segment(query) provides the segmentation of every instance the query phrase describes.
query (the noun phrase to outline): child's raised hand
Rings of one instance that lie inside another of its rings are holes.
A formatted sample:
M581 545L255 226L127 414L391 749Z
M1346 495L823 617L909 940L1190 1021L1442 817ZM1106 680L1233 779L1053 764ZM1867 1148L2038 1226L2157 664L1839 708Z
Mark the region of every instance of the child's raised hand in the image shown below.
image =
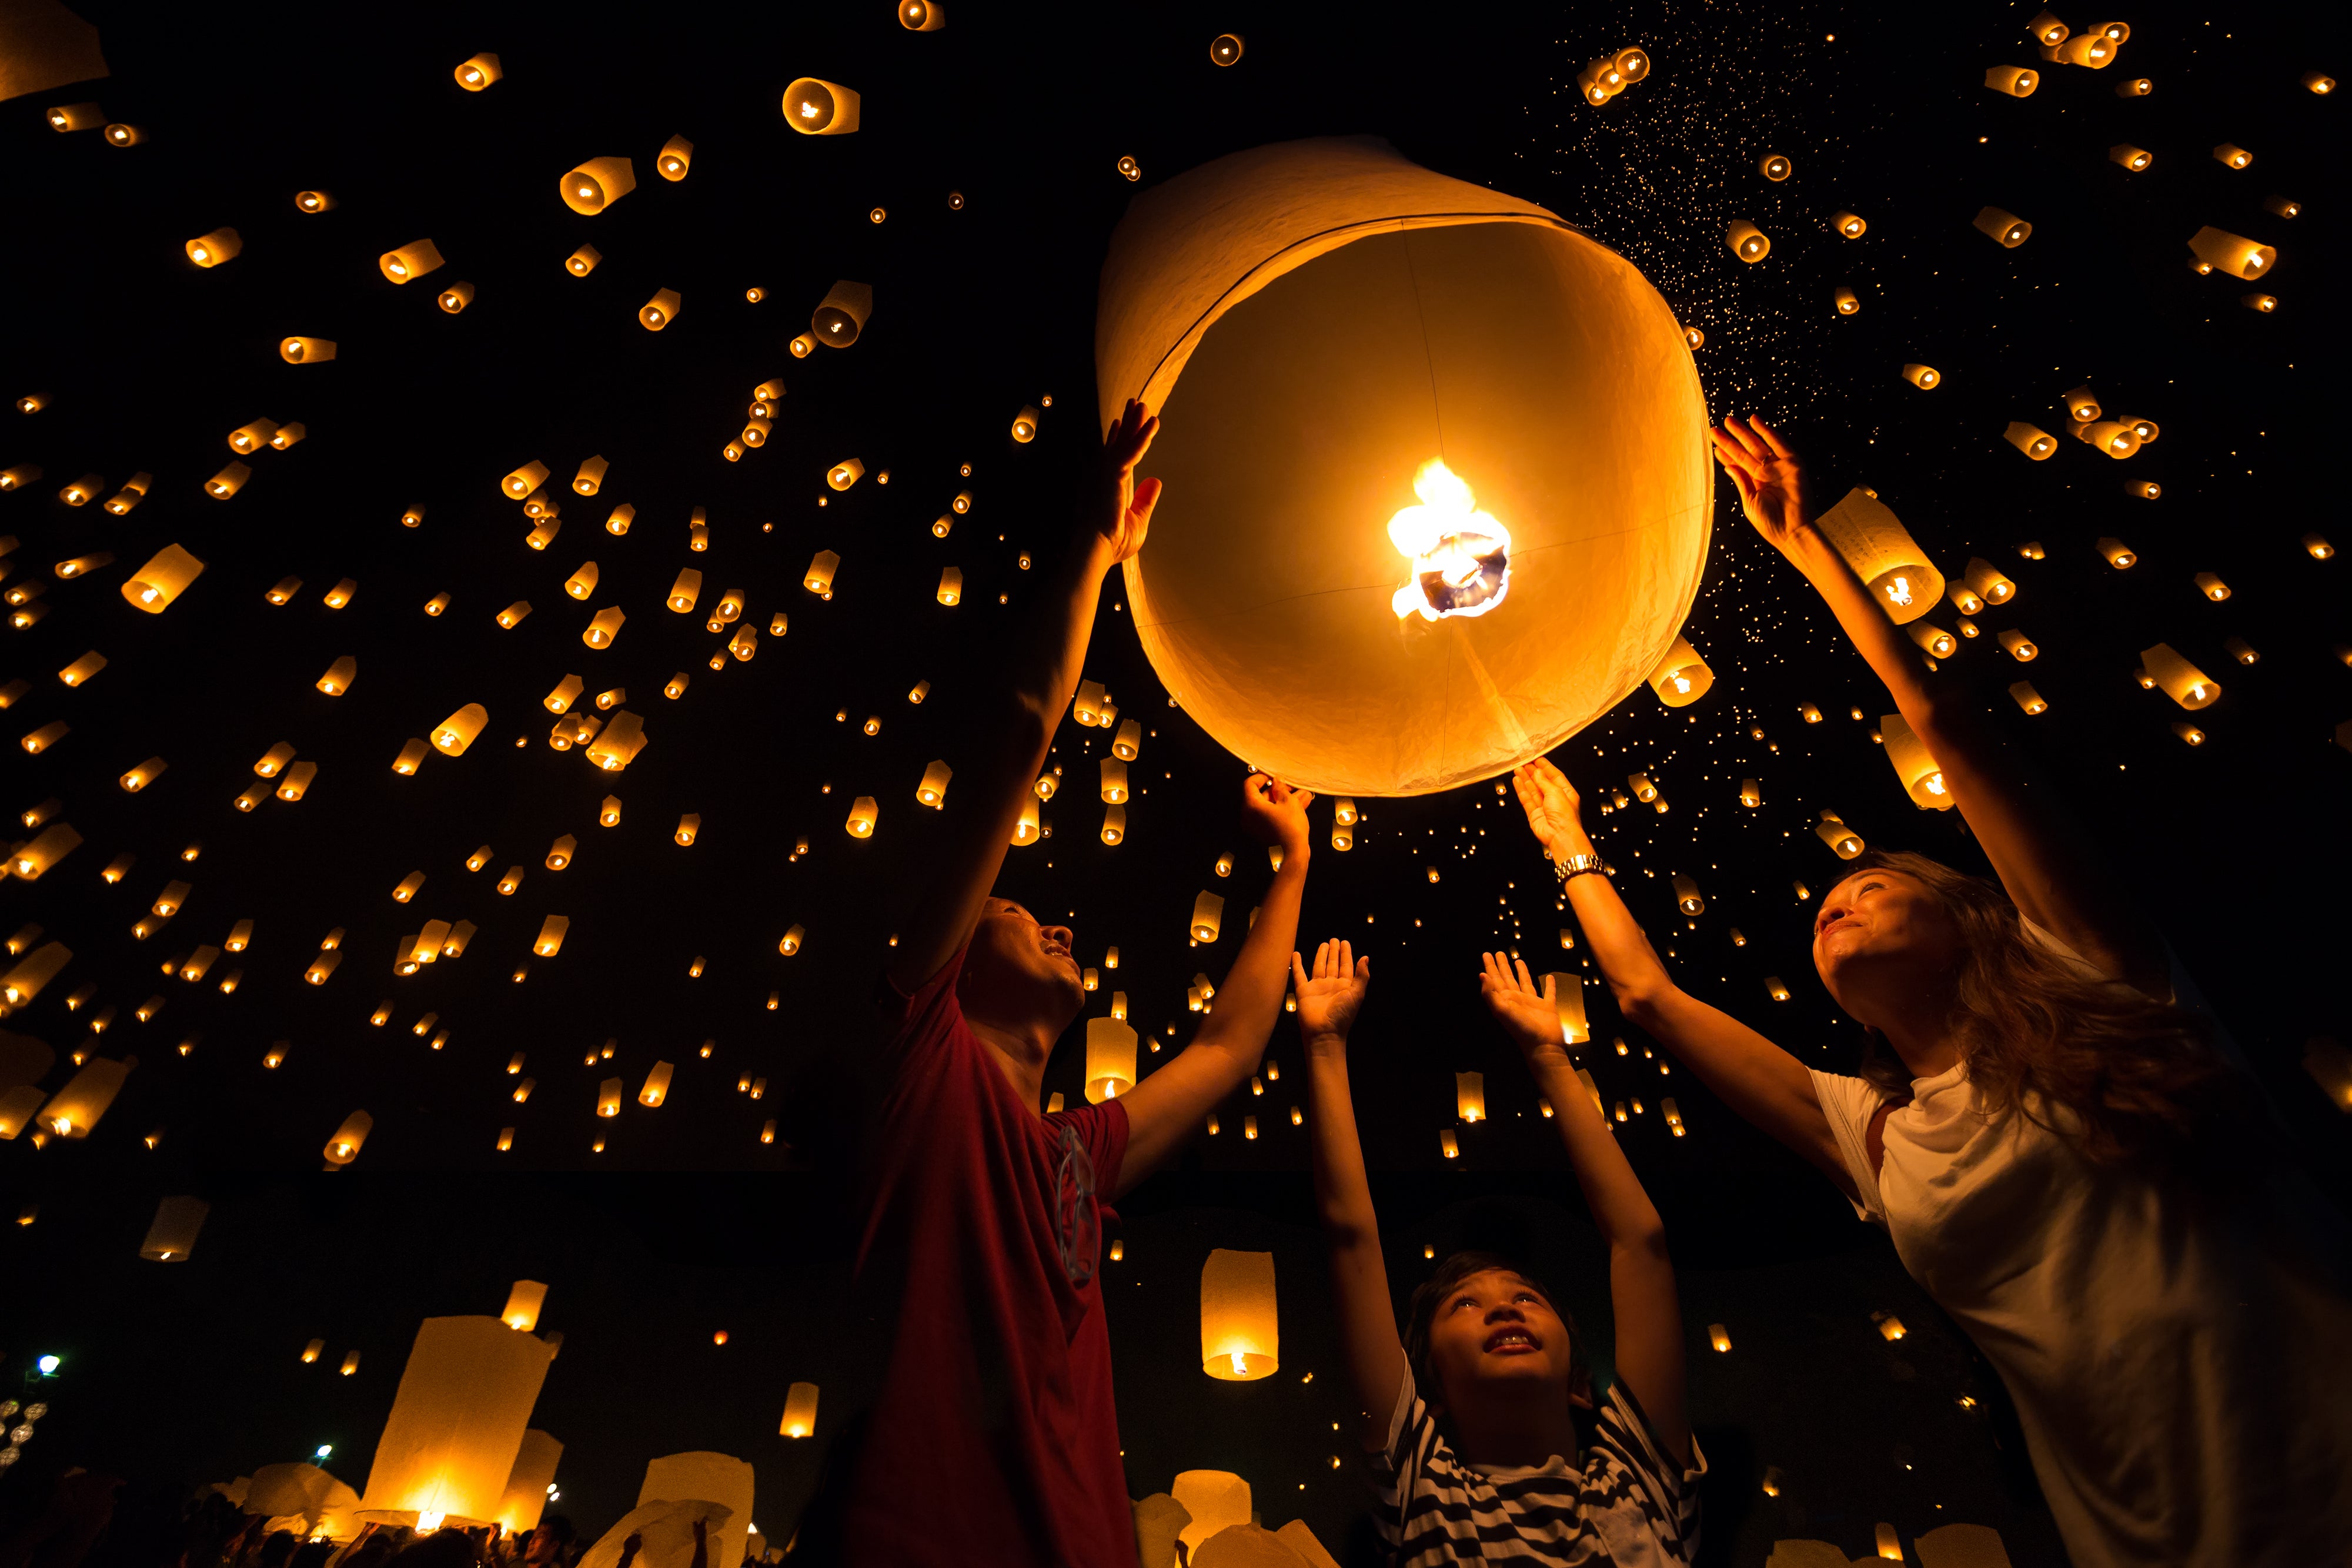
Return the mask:
M1555 1056L1564 1062L1568 1056L1550 978L1538 984L1522 960L1514 963L1505 953L1482 953L1482 993L1494 1016L1532 1063L1538 1056Z
M1311 977L1297 951L1292 956L1293 978L1301 1038L1310 1053L1344 1052L1347 1038L1369 989L1370 957L1355 958L1349 942L1327 941L1318 946Z

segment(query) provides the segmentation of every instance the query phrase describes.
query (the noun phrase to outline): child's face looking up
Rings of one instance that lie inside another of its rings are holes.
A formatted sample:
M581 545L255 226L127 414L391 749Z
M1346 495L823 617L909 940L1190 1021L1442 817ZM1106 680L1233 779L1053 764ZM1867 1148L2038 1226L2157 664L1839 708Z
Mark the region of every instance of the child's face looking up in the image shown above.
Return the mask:
M1504 1401L1570 1398L1572 1343L1566 1325L1539 1291L1516 1273L1496 1269L1465 1279L1439 1306L1431 1323L1428 1359L1441 1389L1430 1392L1451 1406Z

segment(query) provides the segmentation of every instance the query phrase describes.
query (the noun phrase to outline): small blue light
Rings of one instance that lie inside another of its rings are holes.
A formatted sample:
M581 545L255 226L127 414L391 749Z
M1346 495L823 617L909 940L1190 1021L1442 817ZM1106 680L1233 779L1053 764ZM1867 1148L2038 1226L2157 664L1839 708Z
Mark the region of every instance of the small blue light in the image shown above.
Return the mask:
M38 1358L37 1364L38 1371L44 1375L54 1375L61 1364L61 1358L55 1354L46 1354Z
M320 1460L324 1460L330 1457L332 1451L332 1445L327 1444L321 1444L315 1449L315 1458Z

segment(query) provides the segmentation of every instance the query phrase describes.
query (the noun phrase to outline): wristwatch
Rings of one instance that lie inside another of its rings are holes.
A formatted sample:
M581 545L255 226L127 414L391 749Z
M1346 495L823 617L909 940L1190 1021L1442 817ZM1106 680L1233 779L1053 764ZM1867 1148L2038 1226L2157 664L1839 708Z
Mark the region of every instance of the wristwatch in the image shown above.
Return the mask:
M1554 861L1556 872L1563 884L1569 880L1580 875L1597 873L1606 875L1613 875L1614 868L1609 865L1597 853L1574 855Z

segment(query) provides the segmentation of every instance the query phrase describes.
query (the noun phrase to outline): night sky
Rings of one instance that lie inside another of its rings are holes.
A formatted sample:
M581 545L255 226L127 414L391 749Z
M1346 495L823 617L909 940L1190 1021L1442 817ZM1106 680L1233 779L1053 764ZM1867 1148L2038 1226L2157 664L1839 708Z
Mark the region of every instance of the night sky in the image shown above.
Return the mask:
M567 1334L534 1421L566 1443L565 1511L593 1533L632 1503L646 1458L688 1447L759 1467L759 1521L778 1541L813 1486L828 1424L795 1444L774 1435L786 1384L825 1387L826 1412L853 1409L861 1325L845 1322L845 1120L836 1066L865 1045L867 1000L941 824L912 799L968 733L1068 532L1095 409L1091 303L1103 251L1136 191L1234 150L1307 135L1376 134L1437 171L1540 203L1641 268L1705 344L1695 351L1712 415L1760 413L1808 457L1823 504L1868 486L1948 573L1980 555L2015 580L1940 677L1964 685L2043 774L2172 944L2273 1098L2297 1156L2340 1197L2352 1179L2340 1116L2304 1069L2305 1041L2347 1036L2351 539L2327 488L2345 400L2329 383L2346 349L2337 101L2303 89L2347 59L2344 16L2130 12L2131 38L2102 70L2043 62L2023 25L2038 7L995 7L950 0L943 30L910 33L886 4L594 10L77 5L101 30L110 78L0 104L10 401L0 461L44 471L0 503L31 625L0 633L13 739L61 719L56 746L9 751L1 809L55 800L85 841L37 882L0 881L0 927L66 943L73 959L1 1025L69 1054L136 1055L122 1093L87 1138L0 1143L1 1378L66 1354L50 1424L25 1450L42 1464L103 1463L164 1501L184 1485L334 1447L355 1486L419 1318L492 1312L530 1276L551 1285L544 1324ZM1995 1380L1832 1188L1728 1112L1589 988L1585 1057L1664 1215L1685 1287L1694 1410L1714 1468L1708 1557L1759 1563L1774 1540L1994 1525L2020 1564L2060 1560ZM1921 812L1873 743L1892 704L1720 484L1706 573L1685 634L1713 666L1713 690L1669 711L1644 687L1553 753L1677 981L1823 1068L1850 1068L1862 1034L1835 1012L1807 954L1838 860L1811 831L1824 809L1875 846L1984 862L1952 814ZM1605 1260L1530 1083L1475 998L1481 946L1521 951L1533 968L1579 967L1541 850L1493 780L1438 795L1366 801L1354 849L1328 849L1327 802L1300 939L1343 935L1375 958L1354 1071L1401 1301L1424 1249L1525 1249L1605 1326ZM1335 1549L1361 1532L1363 1495L1330 1427L1345 1406L1308 1187L1296 1031L1278 1020L1269 1057L1283 1071L1122 1207L1125 1260L1106 1266L1131 1492L1232 1468ZM1074 779L1003 886L1076 934L1157 1051L1181 1050L1196 971L1221 977L1268 873L1234 810L1244 766L1170 705L1108 584L1087 669L1148 731L1116 848L1087 785L1108 733L1066 724L1053 759ZM1275 1250L1283 1300L1283 1370L1227 1385L1198 1371L1197 1265L1213 1245ZM617 776L554 748L552 685L625 691L648 741ZM610 461L543 550L501 476ZM2189 258L2209 225L2277 246L2274 313ZM795 359L785 345L838 278L871 283L874 308L853 347ZM863 93L854 135L801 137L782 123L784 84L812 74ZM2142 650L2163 641L2219 679L2223 696L2193 716L2132 679ZM136 1256L156 1199L194 1192L214 1208L194 1260ZM2069 389L2161 437L2126 462L2064 438ZM256 417L308 434L224 501L202 492ZM602 154L635 160L638 184L608 213L564 208L555 180ZM280 741L318 765L304 798L239 811L257 758ZM118 588L176 541L207 563L161 616ZM1573 82L1593 56L1641 44L1654 69L1604 109ZM394 943L435 918L478 927L462 955L395 976ZM463 703L489 722L465 756L394 758ZM1454 1073L1486 1072L1490 1115L1444 1158ZM56 133L51 104L93 100L145 139ZM753 387L786 388L768 443L730 461ZM153 484L134 510L68 506L74 478ZM347 1114L374 1117L352 1168L319 1175L319 1148ZM730 587L758 656L709 665L736 627L704 629ZM1228 900L1223 940L1192 948L1184 920L1199 890ZM430 236L444 269L404 287L381 253ZM2041 89L2016 100L1982 85L1988 67L2031 65ZM2006 250L1969 221L1995 204L2031 222ZM244 247L200 269L184 246L225 225ZM1674 809L1597 803L1647 772ZM1774 242L1745 267L1721 238L1744 217ZM2012 420L2060 435L2032 463L2002 439ZM579 641L592 609L629 619L610 650ZM1079 1099L1075 1026L1045 1086ZM478 50L506 75L479 94L451 69ZM700 610L660 601L678 570L705 574ZM133 924L184 880L185 908L150 935ZM801 582L814 553L838 552L829 601ZM291 365L291 334L338 343L331 362ZM635 313L657 288L682 305L660 333ZM667 1103L634 1098L656 1061L676 1065ZM870 839L844 831L851 800L881 801ZM1694 876L1708 902L1677 915L1668 877ZM654 160L673 135L694 144L675 183ZM253 922L197 982L178 967ZM530 953L548 915L570 921L561 953ZM338 657L358 662L344 695L313 685ZM108 663L84 685L56 674L88 650ZM2041 654L2021 667L1995 643L2021 629ZM2004 689L2029 678L2050 705L2032 717ZM53 564L103 550L112 562L73 580ZM169 768L137 793L117 782L160 756ZM1024 405L1044 408L1034 443L1008 434ZM856 456L865 477L830 491L826 470ZM1210 60L1212 37L1246 39L1238 64ZM2156 155L2130 173L2107 155L2127 142ZM2138 559L2118 571L2094 547L2114 537ZM1671 1137L1656 1101L1673 1095L1689 1130Z

